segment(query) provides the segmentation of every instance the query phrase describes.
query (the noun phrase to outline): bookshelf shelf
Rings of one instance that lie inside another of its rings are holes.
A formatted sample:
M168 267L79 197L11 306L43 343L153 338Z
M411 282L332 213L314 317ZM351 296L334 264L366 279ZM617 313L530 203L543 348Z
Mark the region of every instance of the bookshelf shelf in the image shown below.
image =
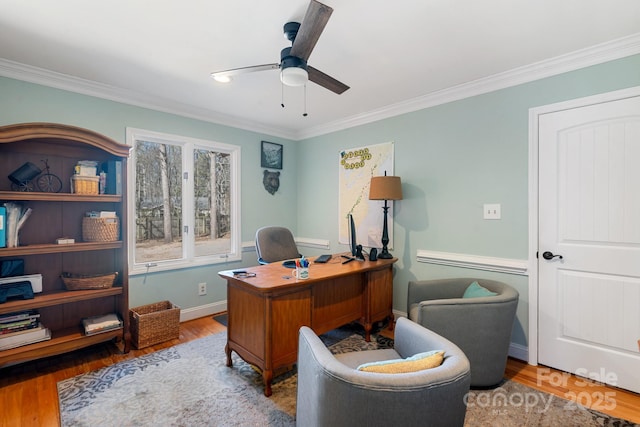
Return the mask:
M38 244L28 245L11 248L4 248L0 249L0 257L46 254L60 253L77 252L91 251L111 249L120 249L123 245L123 241L114 241L112 242L81 242L70 244Z
M122 294L122 287L118 286L112 288L93 290L58 291L34 294L34 298L25 300L10 300L0 305L0 314L5 314L24 310L35 309L82 301L91 300L104 297L118 295Z
M119 195L102 194L96 195L89 195L69 193L54 193L32 192L24 192L0 191L0 200L7 201L41 201L64 202L121 202L123 196Z
M63 353L75 350L110 340L122 338L123 332L122 328L112 330L98 334L88 336L83 333L80 327L73 327L60 330L52 331L51 339L6 350L0 352L0 366L11 363L19 363Z

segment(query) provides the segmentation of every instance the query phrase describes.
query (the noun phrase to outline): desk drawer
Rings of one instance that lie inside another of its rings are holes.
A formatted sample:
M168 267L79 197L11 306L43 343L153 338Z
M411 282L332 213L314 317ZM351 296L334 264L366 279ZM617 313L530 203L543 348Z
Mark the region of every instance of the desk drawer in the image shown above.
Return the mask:
M321 334L353 321L361 320L363 313L363 282L362 275L358 274L343 277L316 284L313 289L313 297L312 328L317 334Z

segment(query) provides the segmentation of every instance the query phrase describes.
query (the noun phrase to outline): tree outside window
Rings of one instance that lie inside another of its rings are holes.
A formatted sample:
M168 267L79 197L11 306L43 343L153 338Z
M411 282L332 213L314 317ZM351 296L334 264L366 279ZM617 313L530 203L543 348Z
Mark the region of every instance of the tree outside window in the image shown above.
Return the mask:
M130 221L135 220L135 227L131 227L130 250L132 273L146 271L150 268L166 269L239 259L240 255L239 199L239 147L218 143L128 128L128 141L133 146L131 166L133 178L129 180Z

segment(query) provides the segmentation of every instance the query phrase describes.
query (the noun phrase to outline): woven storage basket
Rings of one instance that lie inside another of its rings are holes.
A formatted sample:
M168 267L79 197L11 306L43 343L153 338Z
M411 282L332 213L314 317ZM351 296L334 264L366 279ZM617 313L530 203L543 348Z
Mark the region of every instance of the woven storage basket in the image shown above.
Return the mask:
M129 310L131 336L134 346L139 349L170 340L179 338L180 308L168 301L164 301L133 308Z
M99 176L89 176L73 175L71 178L71 185L72 193L79 194L84 194L95 195L99 194Z
M63 272L61 277L67 290L81 290L104 289L111 288L116 282L118 274L117 272L107 274L93 275L80 275Z
M119 236L119 218L105 218L83 217L82 224L82 232L83 240L87 242L117 241Z

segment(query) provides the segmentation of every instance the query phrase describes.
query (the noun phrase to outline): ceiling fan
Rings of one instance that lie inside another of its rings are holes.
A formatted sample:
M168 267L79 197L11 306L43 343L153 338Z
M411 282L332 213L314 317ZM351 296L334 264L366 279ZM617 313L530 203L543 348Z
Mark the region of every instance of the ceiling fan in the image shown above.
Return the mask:
M311 0L304 17L302 23L289 22L284 25L284 35L293 45L282 49L280 57L280 63L276 63L244 67L215 72L211 73L211 77L220 82L228 82L234 76L247 73L276 69L280 69L280 76L282 83L288 86L303 86L309 80L337 94L341 94L350 88L343 83L307 64L308 59L328 21L333 11L332 8L315 0Z

